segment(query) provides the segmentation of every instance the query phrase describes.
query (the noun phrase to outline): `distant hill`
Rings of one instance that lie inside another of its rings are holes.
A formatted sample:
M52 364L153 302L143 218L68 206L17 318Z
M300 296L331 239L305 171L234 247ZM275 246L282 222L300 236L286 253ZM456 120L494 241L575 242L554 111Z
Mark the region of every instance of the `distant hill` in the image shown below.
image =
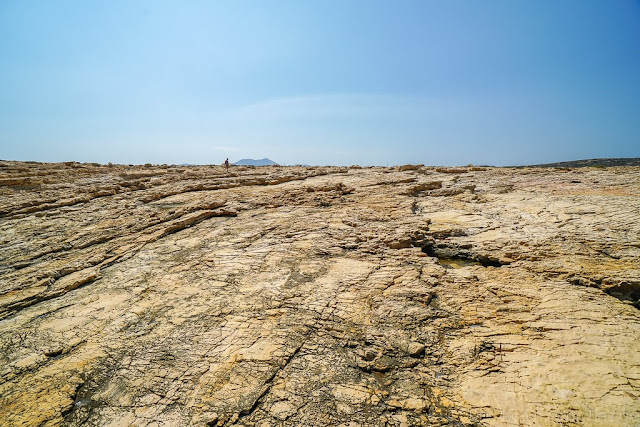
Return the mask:
M574 168L579 167L600 166L598 167L617 166L640 166L640 158L603 158L599 159L591 159L571 161L553 163L532 165L527 167L570 167Z
M237 165L242 165L261 166L265 166L274 165L278 166L278 164L271 160L267 158L262 158L264 159L257 159L259 160L251 159L242 159L232 164Z

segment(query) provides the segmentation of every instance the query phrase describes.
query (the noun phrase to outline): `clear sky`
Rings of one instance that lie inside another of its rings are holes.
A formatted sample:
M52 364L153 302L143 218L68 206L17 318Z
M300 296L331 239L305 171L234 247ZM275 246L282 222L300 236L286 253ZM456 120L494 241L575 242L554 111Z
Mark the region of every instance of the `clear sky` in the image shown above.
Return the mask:
M283 164L467 164L516 165L602 157L640 157L640 0L416 0L166 1L0 0L0 159L132 163L221 163L227 156L232 160L268 157Z

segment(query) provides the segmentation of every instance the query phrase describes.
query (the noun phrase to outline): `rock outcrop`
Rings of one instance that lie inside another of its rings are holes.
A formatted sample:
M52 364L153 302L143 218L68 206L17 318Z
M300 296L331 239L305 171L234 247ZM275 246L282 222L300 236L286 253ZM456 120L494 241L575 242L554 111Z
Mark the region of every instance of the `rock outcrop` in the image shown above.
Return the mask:
M130 166L69 163L53 164L0 161L0 419L3 425L200 425L204 426L341 425L482 425L495 426L550 425L637 426L640 420L640 168L432 168L419 165L394 168L284 167L235 167L227 174L221 166Z

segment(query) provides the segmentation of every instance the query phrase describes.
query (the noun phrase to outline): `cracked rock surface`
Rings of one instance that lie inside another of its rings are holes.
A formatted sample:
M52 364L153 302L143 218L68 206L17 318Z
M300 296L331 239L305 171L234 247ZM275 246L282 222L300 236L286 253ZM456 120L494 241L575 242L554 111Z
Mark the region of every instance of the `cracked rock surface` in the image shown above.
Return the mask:
M56 164L0 161L0 424L9 426L62 425L274 426L543 425L638 426L640 416L640 168L436 168L408 165L395 168L325 167L233 167L228 174L219 166L106 166L74 163Z

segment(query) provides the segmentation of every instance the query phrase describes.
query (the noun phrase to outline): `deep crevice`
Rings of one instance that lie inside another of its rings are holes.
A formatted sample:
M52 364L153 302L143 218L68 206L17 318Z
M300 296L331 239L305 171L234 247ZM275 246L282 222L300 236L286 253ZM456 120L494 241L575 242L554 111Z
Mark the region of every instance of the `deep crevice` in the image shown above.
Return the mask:
M607 280L597 277L585 277L573 275L568 278L568 282L574 285L592 287L600 289L605 293L615 298L640 310L640 282L636 280L621 280L617 281Z
M438 243L426 243L421 250L429 256L438 258L443 265L451 267L460 267L470 265L480 265L484 267L500 267L504 265L508 265L508 263L501 262L498 258L477 254L456 244Z

